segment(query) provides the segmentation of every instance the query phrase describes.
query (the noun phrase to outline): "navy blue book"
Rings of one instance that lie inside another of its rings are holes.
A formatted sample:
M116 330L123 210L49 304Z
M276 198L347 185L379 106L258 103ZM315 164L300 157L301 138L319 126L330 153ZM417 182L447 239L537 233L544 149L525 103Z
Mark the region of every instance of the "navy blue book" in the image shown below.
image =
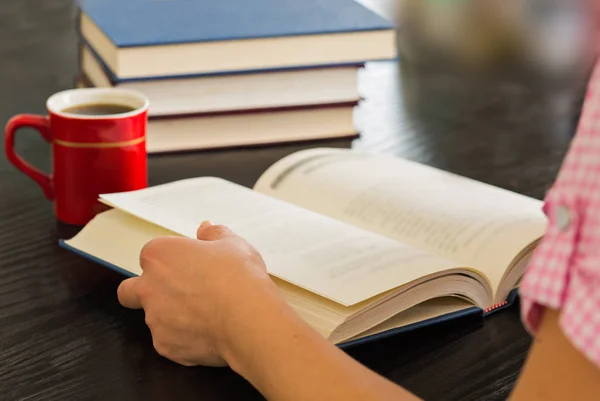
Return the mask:
M359 88L359 71L364 64L326 68L286 70L267 73L231 74L227 75L177 78L167 78L159 80L124 80L113 77L107 68L88 46L80 46L80 70L83 80L78 86L105 88L116 87L138 91L145 94L150 102L149 118L174 116L209 115L220 113L262 112L296 108L321 107L330 107L342 105L356 105L361 99ZM274 123L274 128L285 134L280 125ZM238 129L240 135L248 136L248 133ZM334 127L334 134L342 134ZM199 127L189 127L197 131ZM349 120L352 124L352 115Z
M197 228L205 219L226 225L242 236L262 254L271 276L292 308L310 325L333 343L347 347L367 341L457 319L480 319L511 304L530 255L544 232L547 224L540 201L426 166L394 157L341 149L313 149L292 154L271 166L251 190L219 178L205 177L184 180L127 193L101 195L100 201L111 208L97 216L72 239L60 242L62 247L127 276L140 275L139 252L147 242L159 236L172 235L195 238Z
M82 0L79 27L82 37L99 55L115 76L121 79L216 74L249 71L261 71L352 64L373 60L394 59L396 55L394 26L389 21L354 0L175 0L166 1L144 0Z

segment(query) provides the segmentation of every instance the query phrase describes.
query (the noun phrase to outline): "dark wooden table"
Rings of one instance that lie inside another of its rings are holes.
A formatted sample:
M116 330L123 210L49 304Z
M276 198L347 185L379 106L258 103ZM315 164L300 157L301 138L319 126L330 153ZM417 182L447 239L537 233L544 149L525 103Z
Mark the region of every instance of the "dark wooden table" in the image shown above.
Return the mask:
M0 163L0 399L5 400L250 400L262 398L243 380L228 369L182 368L156 355L141 313L120 308L115 295L121 276L57 248L57 239L64 233L38 187L1 158ZM511 81L485 82L430 75L403 67L400 75L395 64L374 64L362 75L367 100L357 113L357 123L364 135L351 146L402 156L539 198L554 178L571 138L579 91L541 89ZM349 351L356 359L428 400L504 400L514 384L531 341L521 326L517 306L488 318L483 325L472 324L437 327L359 347ZM71 87L78 67L75 22L76 9L74 0L3 0L0 9L0 122L20 112L43 113L45 100L50 94ZM344 141L250 149L206 152L151 157L150 176L152 185L199 175L216 175L251 186L265 168L281 157L306 146L350 146ZM20 136L17 150L43 168L50 169L50 150L34 131Z

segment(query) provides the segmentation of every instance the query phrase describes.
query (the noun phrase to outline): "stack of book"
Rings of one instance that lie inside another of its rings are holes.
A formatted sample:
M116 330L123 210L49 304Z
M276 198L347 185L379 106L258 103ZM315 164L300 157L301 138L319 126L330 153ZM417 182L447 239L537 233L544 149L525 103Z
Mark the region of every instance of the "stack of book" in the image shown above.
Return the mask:
M358 88L358 71L367 61L396 59L394 28L390 22L354 0L175 0L165 1L143 0L83 0L80 4L78 28L81 37L79 87L117 87L137 90L149 97L148 152L154 153L196 149L250 145L357 136L352 112L361 98Z

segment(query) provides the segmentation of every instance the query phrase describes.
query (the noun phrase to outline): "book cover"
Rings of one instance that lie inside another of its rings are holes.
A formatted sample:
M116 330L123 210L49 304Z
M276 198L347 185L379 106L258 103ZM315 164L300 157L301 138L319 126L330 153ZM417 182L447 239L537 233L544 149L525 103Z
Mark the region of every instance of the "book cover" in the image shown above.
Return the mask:
M85 12L115 45L120 48L206 42L339 33L393 29L392 23L354 0L259 0L250 2L246 0L168 0L164 1L148 0L81 0L80 7Z

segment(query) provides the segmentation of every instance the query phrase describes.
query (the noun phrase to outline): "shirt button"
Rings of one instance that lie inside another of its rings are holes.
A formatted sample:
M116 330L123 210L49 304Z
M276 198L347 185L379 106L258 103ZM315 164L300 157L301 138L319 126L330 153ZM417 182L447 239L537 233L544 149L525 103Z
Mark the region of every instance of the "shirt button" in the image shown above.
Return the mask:
M565 206L559 206L557 209L556 213L556 217L557 227L558 227L560 231L564 231L568 229L570 225L571 221L571 213L569 209Z

